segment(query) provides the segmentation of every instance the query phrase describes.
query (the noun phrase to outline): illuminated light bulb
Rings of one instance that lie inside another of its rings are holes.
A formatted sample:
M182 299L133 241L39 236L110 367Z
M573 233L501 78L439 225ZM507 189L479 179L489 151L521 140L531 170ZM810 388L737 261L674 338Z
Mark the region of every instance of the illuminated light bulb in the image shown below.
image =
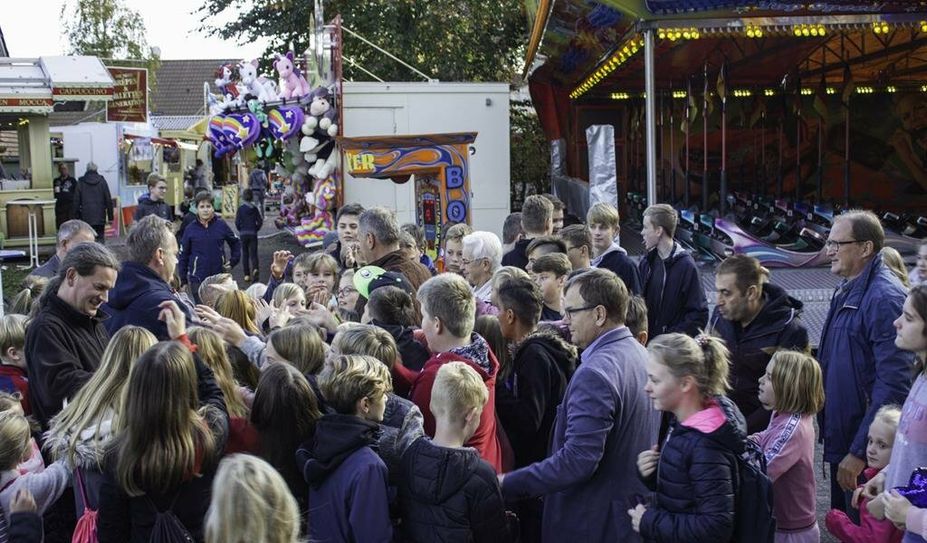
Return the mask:
M696 30L695 29L692 33L692 39L699 39L700 35L700 33ZM924 31L927 32L927 30Z
M688 40L689 39L690 39L691 33L687 30L682 33L683 38Z
M666 33L661 29L658 33L658 38L661 39L661 40L666 38Z
M810 29L806 27L801 30L802 36L807 37L810 35Z
M755 31L755 37L758 38L762 38L764 34L762 30L762 29L757 28Z
M795 28L794 26L794 35L797 37L801 37L802 35L802 31L800 27L796 26Z

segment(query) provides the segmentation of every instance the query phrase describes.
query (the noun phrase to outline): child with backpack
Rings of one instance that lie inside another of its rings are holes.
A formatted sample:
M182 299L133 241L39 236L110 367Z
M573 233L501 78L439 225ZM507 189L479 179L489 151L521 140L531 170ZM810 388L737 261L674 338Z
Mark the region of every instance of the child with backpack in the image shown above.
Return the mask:
M867 506L869 500L861 496L864 486L860 486L854 493L852 502L859 507L859 524L854 523L842 510L833 509L826 514L825 523L828 531L843 543L899 543L905 534L889 520L882 518L881 520L872 514ZM878 475L889 463L901 414L899 405L886 405L878 410L869 429L867 450L867 467L862 474L867 481Z
M819 364L812 356L794 351L777 351L769 361L764 376L760 378L758 399L764 408L774 412L766 430L750 436L763 450L767 466L767 473L773 484L774 510L776 521L776 543L819 543L820 531L816 519L816 492L814 472L814 452L815 432L812 419L823 406L824 396L822 375Z
M296 503L281 475L269 464L260 458L244 454L234 454L222 460L213 483L211 504L205 521L205 533L206 543L226 543L237 541L272 543L297 543L300 529L299 510Z
M296 452L297 462L309 487L309 539L313 541L384 543L392 541L392 529L388 510L387 467L371 446L377 443L378 423L382 421L391 384L389 371L384 364L372 357L357 355L341 355L328 362L318 380L325 401L335 412L323 415L317 422L314 434Z
M402 527L405 541L416 542L446 541L471 542L501 542L509 540L504 503L494 469L472 448L464 446L480 423L480 415L489 395L481 376L465 362L448 362L438 370L432 389L430 409L435 419L435 434L433 440L422 436L408 448L402 457L399 496L403 518Z
M628 511L634 529L646 540L661 542L682 541L689 543L723 543L738 540L743 529L738 513L741 505L754 505L743 501L747 493L751 499L757 498L746 485L741 457L748 449L745 420L734 404L722 394L728 389L729 354L722 340L703 334L694 339L679 332L658 336L649 343L648 380L645 390L653 400L654 408L672 414L669 434L662 446L641 452L638 458L638 469L644 481L655 493L653 504L640 503ZM765 525L757 525L756 519L750 519L755 528L752 541L767 541ZM739 493L742 499L734 500Z
M222 392L216 383L211 370L192 355L195 347L185 334L183 312L171 301L161 314L175 340L159 342L142 354L132 368L119 415L115 422L116 436L106 457L97 520L98 542L182 542L203 540L203 522L209 503L212 480L228 434L229 420Z

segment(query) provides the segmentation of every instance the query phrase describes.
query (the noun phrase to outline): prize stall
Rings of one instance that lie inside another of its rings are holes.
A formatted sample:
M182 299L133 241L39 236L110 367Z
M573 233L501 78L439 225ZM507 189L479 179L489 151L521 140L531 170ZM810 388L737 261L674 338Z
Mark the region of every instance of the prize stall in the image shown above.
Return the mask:
M4 234L6 246L28 246L34 250L38 244L54 244L56 232L52 179L57 175L57 167L54 163L49 131L48 115L58 102L95 100L108 101L113 94L113 80L98 58L86 56L53 56L27 59L11 58L0 58L0 133L10 137L0 137L0 142L9 143L0 155L0 230ZM15 144L15 156L10 148Z

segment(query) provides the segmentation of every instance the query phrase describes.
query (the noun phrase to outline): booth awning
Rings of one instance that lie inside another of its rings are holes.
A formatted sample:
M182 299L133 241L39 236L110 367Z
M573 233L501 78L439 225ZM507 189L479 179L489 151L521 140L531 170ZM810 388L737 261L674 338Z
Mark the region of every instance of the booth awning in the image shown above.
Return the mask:
M124 133L123 136L126 139L132 140L139 139L150 140L150 142L154 144L158 144L171 147L178 147L178 142L172 139L152 136L137 135L129 133Z
M0 58L0 112L47 114L51 112L56 102L95 100L109 100L113 93L113 80L99 58L88 56L52 56L36 58Z

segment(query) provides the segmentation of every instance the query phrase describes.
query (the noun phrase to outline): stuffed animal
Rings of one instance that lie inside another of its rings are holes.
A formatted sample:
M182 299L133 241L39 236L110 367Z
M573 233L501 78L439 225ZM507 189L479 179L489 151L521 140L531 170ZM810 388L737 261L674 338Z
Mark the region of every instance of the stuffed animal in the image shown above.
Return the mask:
M310 93L309 85L305 78L295 66L294 61L294 55L292 51L288 51L285 56L277 54L273 64L279 75L281 80L279 98L284 99L298 98Z
M322 133L330 137L334 137L338 135L337 112L331 103L329 90L324 87L320 87L312 91L311 95L311 101L309 107L309 113L303 125L303 133L310 136L318 126Z
M326 159L319 158L315 163L308 171L309 175L318 179L324 179L329 177L338 167L339 153L332 151Z
M224 64L219 67L215 74L215 84L225 98L226 103L230 104L234 102L238 99L240 93L237 84L238 77L235 68L232 64Z
M334 221L331 211L335 198L336 190L334 181L331 177L318 180L313 191L306 193L305 200L309 205L310 215L301 219L301 224L294 229L297 238L303 246L310 247L321 244L326 234L334 229Z
M278 95L273 91L275 87L273 82L262 76L257 76L258 60L255 59L249 62L243 60L238 66L241 82L247 93L252 95L259 100L265 103L276 100Z

